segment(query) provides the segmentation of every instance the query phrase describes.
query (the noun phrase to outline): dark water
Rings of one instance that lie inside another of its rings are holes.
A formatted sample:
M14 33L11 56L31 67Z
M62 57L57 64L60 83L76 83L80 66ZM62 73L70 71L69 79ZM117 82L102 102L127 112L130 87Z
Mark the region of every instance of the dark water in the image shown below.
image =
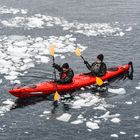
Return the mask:
M46 110L50 110L52 102L47 100L39 101L34 104L22 108L18 108L4 113L4 116L0 116L0 127L4 130L0 130L0 139L3 140L15 139L20 140L33 139L56 140L60 139L75 140L99 140L116 139L127 140L138 139L140 138L134 135L140 135L140 120L133 117L140 116L140 112L139 108L140 104L140 96L139 91L135 88L140 81L140 76L139 72L140 64L139 62L140 58L140 27L139 29L140 21L140 0L114 0L116 1L108 0L101 1L95 0L70 0L72 1L64 0L50 0L52 1L44 0L30 0L32 1L24 0L0 0L0 5L15 8L24 8L29 10L28 15L32 15L37 13L64 18L70 22L77 21L81 23L113 23L118 22L121 29L132 26L132 31L126 32L124 36L109 36L105 37L101 36L90 36L90 37L80 34L76 34L72 35L78 40L76 42L89 47L84 52L85 58L92 62L98 53L104 53L106 62L108 66L113 66L133 61L135 72L133 81L127 80L116 83L115 86L127 89L126 90L126 94L114 96L109 98L104 98L107 104L115 105L115 108L109 108L110 114L120 114L121 123L117 124L112 123L108 120L101 123L99 129L89 132L84 124L74 125L57 120L54 118L64 112L60 109L60 114L52 115L48 121L45 117L38 117ZM36 28L29 30L23 28L5 27L1 27L0 35L30 35L34 37L50 36L51 34L59 36L67 34L68 31L63 31L59 28L40 29ZM0 76L3 81L1 84L0 93L1 93L0 100L2 106L2 102L8 99L14 101L17 99L11 95L6 90L12 88L12 86L9 81L5 79L3 73ZM70 54L71 55L66 55L66 59L78 74L79 73L87 70L81 60L75 56ZM83 110L87 116L86 118L92 117L96 114L96 110L91 107L84 109L70 109L68 113L72 114L73 117L80 114ZM29 74L31 74L36 70L36 74L40 74L40 71L47 72L45 71L51 72L51 62L47 64L36 64L35 68L28 69ZM32 77L27 78L21 78L21 81L27 84L34 82L39 82L43 79L35 79ZM11 18L11 15L7 14L6 16L0 15L1 19ZM112 134L118 134L119 138L113 138L109 136ZM120 130L127 133L124 135L119 135ZM62 59L57 59L57 63L62 63ZM130 101L133 103L129 105L124 102Z

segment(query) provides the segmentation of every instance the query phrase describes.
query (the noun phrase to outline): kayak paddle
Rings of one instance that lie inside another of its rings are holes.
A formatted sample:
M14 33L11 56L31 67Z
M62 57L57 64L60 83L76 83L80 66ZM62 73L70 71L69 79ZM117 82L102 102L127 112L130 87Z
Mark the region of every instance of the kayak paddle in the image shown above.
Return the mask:
M53 59L53 63L55 63L54 52L55 54L55 47L57 47L53 44L51 44L50 47L50 55L51 55ZM58 101L60 98L60 96L57 91L57 84L55 84L56 91L54 95L54 101ZM54 67L54 80L56 80L56 71Z
M84 62L85 60L81 54L81 52L80 48L76 48L75 54L83 59ZM99 86L103 85L103 81L102 80L100 77L96 77L96 82L98 86Z

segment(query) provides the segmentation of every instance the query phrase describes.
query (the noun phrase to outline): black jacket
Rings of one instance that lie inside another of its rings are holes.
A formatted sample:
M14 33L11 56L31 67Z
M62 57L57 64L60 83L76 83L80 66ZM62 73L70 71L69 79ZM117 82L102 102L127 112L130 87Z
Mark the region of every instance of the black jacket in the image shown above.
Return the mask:
M88 63L86 63L87 68L90 70L92 75L95 76L100 76L98 77L105 75L107 70L106 64L103 62L102 62L99 64L95 62L91 65Z
M72 69L70 67L69 70L67 72L63 72L63 70L61 66L57 64L54 64L53 67L57 69L60 73L59 72L60 76L60 79L56 80L57 83L64 84L71 83L74 76L74 73ZM65 74L65 78L61 77Z

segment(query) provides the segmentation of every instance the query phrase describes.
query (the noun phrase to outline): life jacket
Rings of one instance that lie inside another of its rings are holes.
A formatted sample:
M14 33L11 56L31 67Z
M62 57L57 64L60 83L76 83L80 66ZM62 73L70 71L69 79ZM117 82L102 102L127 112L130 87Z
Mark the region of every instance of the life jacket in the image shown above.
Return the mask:
M101 68L102 63L95 63L91 66L91 70L95 72L95 73L99 73Z
M60 79L65 79L67 76L67 72L62 72L64 73L60 73Z

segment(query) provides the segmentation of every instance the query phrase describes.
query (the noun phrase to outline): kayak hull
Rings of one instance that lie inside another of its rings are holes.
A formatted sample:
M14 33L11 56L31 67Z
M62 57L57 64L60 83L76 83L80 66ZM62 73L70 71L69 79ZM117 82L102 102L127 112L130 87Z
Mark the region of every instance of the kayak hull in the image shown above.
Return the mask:
M96 77L90 75L86 73L87 74L83 73L79 74L76 74L73 79L73 82L68 84L57 84L52 81L48 81L36 84L37 85L26 86L20 87L16 87L10 90L9 89L9 93L16 97L21 98L34 97L32 96L48 95L53 93L57 90L59 92L71 91L79 89L83 87L84 87L96 84ZM104 81L111 79L117 76L129 71L130 65L128 64L124 65L115 67L117 69L115 70L108 70L106 74L100 78Z

